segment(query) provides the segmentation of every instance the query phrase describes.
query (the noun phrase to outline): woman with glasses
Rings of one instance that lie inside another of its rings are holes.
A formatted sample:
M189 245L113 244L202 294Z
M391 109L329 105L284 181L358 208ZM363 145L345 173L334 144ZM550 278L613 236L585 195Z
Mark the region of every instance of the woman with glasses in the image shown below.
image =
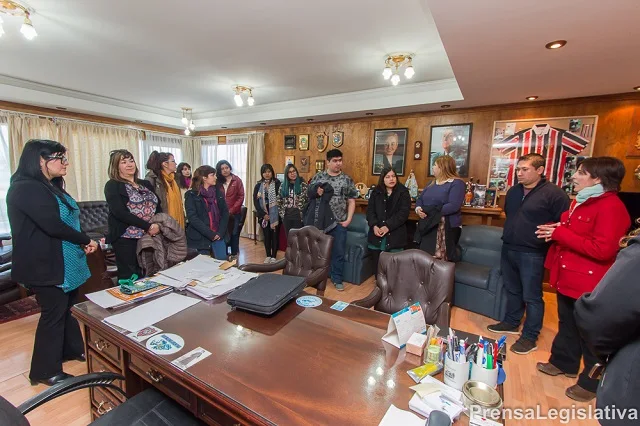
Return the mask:
M157 213L162 212L161 203L152 186L149 182L138 178L138 169L133 155L128 150L117 150L111 152L108 172L110 180L106 184L104 190L109 209L108 224L109 229L106 242L112 244L114 250L119 279L130 279L134 276L141 277L142 273L138 264L136 251L138 241L146 232L153 236L160 232L159 224L150 224L151 218Z
M298 229L303 227L302 214L308 203L307 187L307 183L299 176L297 168L293 164L289 164L284 169L285 178L280 188L278 199L278 206L279 214L284 225L287 238L288 234L291 229Z
M173 154L166 152L161 152L153 151L150 156L146 165L149 170L145 177L152 185L156 193L165 212L173 218L184 228L185 226L185 215L182 195L175 176L177 168L176 162Z
M97 244L80 230L79 209L75 201L64 189L64 177L67 172L68 163L65 147L58 142L47 140L30 140L25 145L7 194L7 209L13 240L12 279L22 284L35 293L37 302L41 309L41 315L37 326L29 376L32 384L42 383L51 386L72 376L63 372L62 363L69 360L85 361L83 340L78 323L69 312L76 300L78 289L91 276L85 255L96 252Z

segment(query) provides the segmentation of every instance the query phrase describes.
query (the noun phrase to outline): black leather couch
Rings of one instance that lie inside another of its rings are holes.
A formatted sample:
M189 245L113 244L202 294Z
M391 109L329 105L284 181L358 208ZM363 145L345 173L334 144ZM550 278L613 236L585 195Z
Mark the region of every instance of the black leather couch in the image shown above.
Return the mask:
M351 222L347 230L347 234L343 280L353 284L359 285L372 275L374 270L371 253L367 247L368 244L367 239L369 228L365 214L354 214Z
M461 261L456 263L455 272L454 305L461 308L501 321L504 317L506 308L506 291L504 287L500 264L502 245L502 228L498 227L482 225L463 226L460 240L461 254Z

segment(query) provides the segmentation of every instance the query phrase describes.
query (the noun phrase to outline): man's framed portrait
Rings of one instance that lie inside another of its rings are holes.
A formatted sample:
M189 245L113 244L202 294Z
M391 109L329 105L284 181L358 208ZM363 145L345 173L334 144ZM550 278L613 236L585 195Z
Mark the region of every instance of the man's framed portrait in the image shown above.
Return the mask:
M466 123L462 124L431 126L431 135L429 161L429 176L434 176L433 171L433 166L437 158L444 155L449 155L455 160L457 171L460 177L467 178L469 171L469 158L472 128L472 123Z
M374 132L374 141L372 165L372 173L379 176L384 168L392 167L398 176L404 175L408 128L399 128L397 129L376 129Z

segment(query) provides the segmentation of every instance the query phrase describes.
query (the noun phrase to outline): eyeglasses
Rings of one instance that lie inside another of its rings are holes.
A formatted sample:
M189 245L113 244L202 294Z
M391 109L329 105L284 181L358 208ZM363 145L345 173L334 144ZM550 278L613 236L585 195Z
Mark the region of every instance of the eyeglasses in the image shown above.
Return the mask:
M68 164L68 157L67 159L66 155L59 155L55 154L53 155L49 155L45 156L46 159L52 161L59 160L64 164Z

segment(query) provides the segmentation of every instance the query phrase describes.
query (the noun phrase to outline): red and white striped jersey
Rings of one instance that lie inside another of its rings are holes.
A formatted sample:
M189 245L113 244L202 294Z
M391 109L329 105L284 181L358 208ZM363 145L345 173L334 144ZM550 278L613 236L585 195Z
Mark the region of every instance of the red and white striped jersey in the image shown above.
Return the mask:
M563 129L552 127L547 124L535 124L532 128L522 130L492 146L499 149L501 154L511 159L507 179L507 185L512 186L516 184L515 166L519 157L531 153L541 154L546 159L545 174L547 180L555 184L561 184L565 168L566 158L570 155L577 155L588 145L589 140Z

